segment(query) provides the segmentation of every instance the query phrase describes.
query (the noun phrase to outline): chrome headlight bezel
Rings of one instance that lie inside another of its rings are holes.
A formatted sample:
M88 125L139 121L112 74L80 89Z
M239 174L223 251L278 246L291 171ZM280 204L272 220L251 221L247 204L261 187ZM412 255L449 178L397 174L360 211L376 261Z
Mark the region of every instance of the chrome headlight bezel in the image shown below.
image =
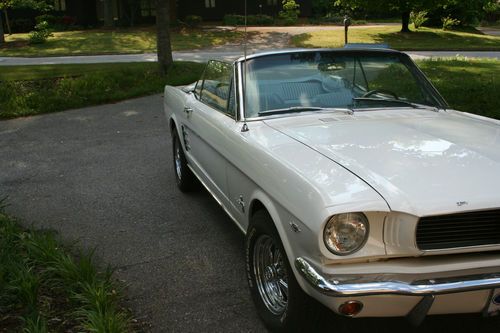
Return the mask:
M334 215L326 222L323 232L323 241L327 249L332 253L339 256L347 256L355 253L364 247L369 237L369 222L365 214L358 212L351 213L343 213ZM342 236L340 228L343 226L351 230L351 234L346 236L354 235L355 237L354 244L342 249L341 242Z

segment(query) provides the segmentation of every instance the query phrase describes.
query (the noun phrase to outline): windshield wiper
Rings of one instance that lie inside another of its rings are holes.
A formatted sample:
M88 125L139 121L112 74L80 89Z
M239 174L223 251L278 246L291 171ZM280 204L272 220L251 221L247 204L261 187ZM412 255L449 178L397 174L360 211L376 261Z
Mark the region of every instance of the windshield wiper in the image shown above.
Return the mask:
M313 111L319 111L324 110L324 108L318 107L297 106L293 106L295 107L284 108L278 109L266 110L258 112L258 116L269 115L279 114L286 113L296 112Z
M433 106L430 106L418 104L402 100L396 99L386 99L376 98L360 97L356 97L358 98L353 98L354 101L359 102L379 102L384 103L386 102L391 103L395 103L404 105L409 106L416 109L428 109L437 110L437 108Z

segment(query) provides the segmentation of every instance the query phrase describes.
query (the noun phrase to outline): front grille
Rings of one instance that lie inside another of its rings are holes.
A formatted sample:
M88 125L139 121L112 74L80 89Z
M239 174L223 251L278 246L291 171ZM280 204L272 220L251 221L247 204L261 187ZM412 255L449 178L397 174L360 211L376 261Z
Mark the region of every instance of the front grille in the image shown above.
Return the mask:
M419 249L424 250L429 250L448 249L462 247L493 245L500 244L500 209L496 210L482 211L443 215L439 216L422 217L418 223L416 233L416 243Z

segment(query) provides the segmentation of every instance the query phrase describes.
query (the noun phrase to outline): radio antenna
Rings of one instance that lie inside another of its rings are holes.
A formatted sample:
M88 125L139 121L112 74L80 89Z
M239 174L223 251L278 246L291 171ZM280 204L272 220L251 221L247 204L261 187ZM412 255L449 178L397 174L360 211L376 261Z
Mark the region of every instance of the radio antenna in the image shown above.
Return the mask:
M246 91L247 81L247 46L248 42L247 31L247 0L245 0L244 3L244 54L243 81L244 79L243 86L243 109L244 113L246 111L247 103ZM247 132L249 129L247 124L245 120L245 116L243 113L243 118L244 122L242 127L241 132Z

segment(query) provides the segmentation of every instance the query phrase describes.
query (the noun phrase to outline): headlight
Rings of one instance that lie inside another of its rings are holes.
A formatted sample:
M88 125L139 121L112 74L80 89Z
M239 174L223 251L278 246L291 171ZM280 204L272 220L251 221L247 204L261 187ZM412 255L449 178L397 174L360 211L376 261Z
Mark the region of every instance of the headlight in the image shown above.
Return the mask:
M365 243L368 237L369 229L368 221L365 215L361 213L346 213L333 216L327 223L325 227L323 236L326 247L333 253L337 255L349 255L359 250Z

